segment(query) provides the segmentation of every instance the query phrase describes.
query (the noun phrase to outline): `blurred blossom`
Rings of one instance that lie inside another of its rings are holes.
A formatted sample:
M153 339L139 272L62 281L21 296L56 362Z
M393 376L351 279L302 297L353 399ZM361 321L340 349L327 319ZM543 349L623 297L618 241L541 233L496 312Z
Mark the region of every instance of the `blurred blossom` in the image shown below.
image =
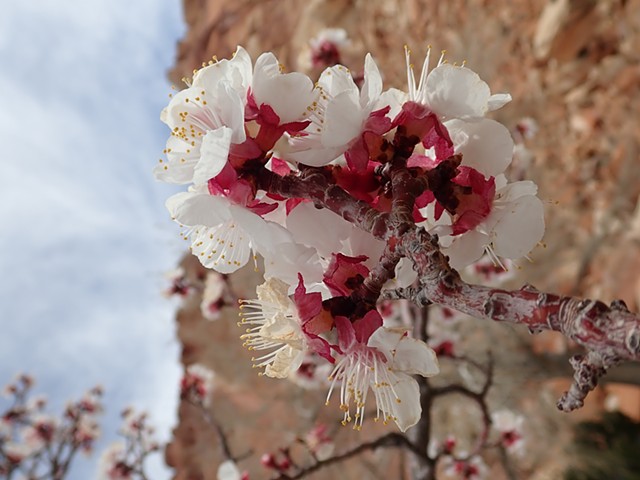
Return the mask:
M233 305L235 298L232 293L228 281L228 277L215 271L209 271L206 276L204 290L202 295L201 308L201 312L204 318L211 321L216 320L220 317L221 308L227 305Z
M184 269L180 267L171 271L166 273L165 276L170 282L170 285L162 292L164 296L169 297L176 295L182 297L187 296L191 291L191 287L188 282L186 278Z
M57 472L61 467L64 471L55 475L65 474L72 457L76 451L90 452L100 432L96 417L102 410L101 399L102 389L97 387L86 392L79 400L69 402L61 416L54 416L42 412L46 402L42 396L29 396L29 390L34 383L33 378L26 375L22 375L5 390L13 397L10 406L0 414L0 471L9 475L13 473L27 473L44 478Z
M318 424L304 436L304 441L317 460L322 461L330 458L333 453L335 446L331 438L327 432L327 426L324 424Z
M214 372L202 365L198 364L193 364L188 366L181 381L181 385L180 398L197 404L208 405L210 401L210 396L213 389Z
M530 117L524 117L517 122L516 127L517 132L524 138L528 140L534 138L537 133L539 129L538 122L537 124L536 120Z
M98 480L129 480L133 478L133 469L125 463L125 459L126 455L125 450L125 444L121 440L113 443L104 450L100 458L98 470Z
M488 467L480 456L474 456L467 460L457 460L452 457L445 457L445 468L444 473L450 478L457 480L481 480L485 478L488 472Z
M294 383L299 386L306 389L315 389L326 388L330 385L328 379L333 368L332 365L314 352L306 351L299 369L291 371L288 378Z
M249 478L247 472L241 473L236 464L233 460L226 460L220 464L217 473L217 480L248 480Z
M341 28L327 28L322 30L314 37L309 41L310 49L311 63L314 68L324 68L333 66L342 62L341 57L341 50L351 44L347 32Z
M494 430L498 432L500 436L499 440L502 445L508 452L519 455L523 454L526 443L524 439L523 432L524 417L516 414L508 410L500 410L492 414L492 425Z

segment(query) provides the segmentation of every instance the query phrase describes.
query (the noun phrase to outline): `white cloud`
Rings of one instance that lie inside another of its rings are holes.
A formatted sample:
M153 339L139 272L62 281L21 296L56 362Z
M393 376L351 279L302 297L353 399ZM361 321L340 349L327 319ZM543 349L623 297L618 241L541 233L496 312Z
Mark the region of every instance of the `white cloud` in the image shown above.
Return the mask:
M179 370L171 307L160 295L164 272L178 261L178 236L162 205L170 189L154 183L150 172L162 149L167 132L157 118L170 90L164 77L174 58L175 42L182 33L180 2L106 0L68 1L5 2L0 20L0 148L0 229L0 318L3 334L0 338L0 384L19 370L31 371L39 379L40 390L49 393L58 406L98 382L106 387L109 413L103 426L106 433L116 431L119 410L130 402L149 411L166 438L174 420ZM72 478L89 478L95 459L81 463ZM170 476L156 464L150 477L160 479Z

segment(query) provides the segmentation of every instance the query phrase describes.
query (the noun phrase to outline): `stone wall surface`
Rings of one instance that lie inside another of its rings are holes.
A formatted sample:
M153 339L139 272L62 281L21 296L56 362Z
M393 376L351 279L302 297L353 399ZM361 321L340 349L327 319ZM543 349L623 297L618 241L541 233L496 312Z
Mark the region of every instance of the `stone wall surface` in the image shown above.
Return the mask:
M523 141L529 152L516 158L509 174L512 179L529 178L537 182L546 207L547 233L543 242L520 267L514 287L526 281L540 289L599 298L605 302L622 297L633 310L640 308L640 212L638 201L640 185L640 0L453 0L446 2L411 0L244 0L183 0L188 32L178 46L176 65L169 75L175 84L213 56L228 57L240 43L254 56L272 49L289 70L302 69L315 76L319 74L308 67L308 40L325 27L344 27L351 39L344 61L354 71L361 70L365 52L371 52L378 62L387 86L406 87L403 45L410 45L419 64L427 43L437 50L446 49L449 61L465 62L489 83L493 92L509 91L514 100L494 116L514 131L525 116L534 119L538 127L537 135ZM337 430L338 406L324 407L324 391L310 393L288 383L257 376L250 366L250 354L242 349L233 308L226 308L221 319L211 322L201 317L198 294L187 297L178 314L178 333L183 346L183 364L202 363L216 371L216 387L211 409L228 433L234 453L255 453L240 464L252 473L251 478L269 478L256 462L260 454L287 444L313 426L318 418ZM553 403L560 379L541 387L543 380L554 375L536 364L529 335L504 325L474 325L465 332L471 351L481 355L490 340L497 348L498 378L493 397L496 406L516 406L536 420L530 429L533 436L559 448L568 436L566 425L575 416L555 413ZM206 428L194 408L182 404L174 439L167 449L167 462L175 468L177 480L213 479L220 460L214 433ZM400 478L404 457L393 450L382 450L320 472L315 478ZM520 478L558 478L559 462L550 460L548 450L532 448ZM439 415L436 430L460 429L460 415L470 424L473 416L462 401L457 410ZM249 267L230 279L241 297L252 298L259 276ZM377 436L384 427L365 428L362 433L341 427L337 447ZM535 352L563 352L572 347L555 335L536 337ZM186 256L182 266L195 283L206 274L195 259ZM637 392L619 394L620 402L640 415ZM596 393L581 418L601 409L607 392ZM496 467L493 478L501 478L502 469Z

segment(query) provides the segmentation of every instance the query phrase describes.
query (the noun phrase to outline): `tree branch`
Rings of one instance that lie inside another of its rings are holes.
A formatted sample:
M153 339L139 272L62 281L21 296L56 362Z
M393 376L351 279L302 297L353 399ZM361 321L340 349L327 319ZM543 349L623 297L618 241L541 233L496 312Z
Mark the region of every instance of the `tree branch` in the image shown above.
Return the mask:
M391 231L387 225L390 214L377 211L366 202L356 199L334 182L328 169L302 166L298 175L291 174L283 177L263 168L254 176L258 188L289 198L303 198L311 200L318 206L326 208L339 215L347 221L366 231L371 232L374 236L385 239Z
M406 298L421 306L431 302L458 310L474 317L525 325L533 333L549 330L559 331L585 348L588 353L572 362L575 372L571 388L558 402L558 408L564 411L571 411L582 406L585 398L609 368L622 362L640 360L640 317L628 311L623 301L614 301L610 307L601 302L541 292L530 286L511 291L470 284L463 281L457 271L450 267L448 259L440 250L437 236L431 235L417 225L407 216L407 208L416 194L407 169L400 168L393 173L396 200L392 214L377 211L367 203L356 199L333 182L330 168L303 167L299 173L281 177L263 168L255 174L256 187L290 198L308 198L321 207L329 209L360 228L383 240L398 254L411 259L418 276L420 288L410 288L386 294L384 298L391 299Z
M308 475L330 465L342 462L369 450L375 450L379 448L406 448L422 458L426 458L426 454L417 450L411 442L403 435L397 432L393 432L382 436L375 440L363 443L343 453L339 454L318 462L301 470L293 475L282 473L273 480L295 480L303 478Z
M519 290L510 291L469 284L461 280L459 274L448 265L447 258L440 252L436 237L430 235L422 229L414 228L401 237L401 248L414 263L414 267L419 275L421 289L405 289L406 297L420 304L431 302L447 306L475 317L526 325L533 334L547 329L559 331L585 348L588 354L571 361L575 371L572 387L558 402L558 408L564 411L571 411L582 406L585 397L597 384L598 379L605 374L607 369L623 361L640 361L640 317L628 311L623 301L615 301L608 307L603 302L562 296L540 292L528 285Z

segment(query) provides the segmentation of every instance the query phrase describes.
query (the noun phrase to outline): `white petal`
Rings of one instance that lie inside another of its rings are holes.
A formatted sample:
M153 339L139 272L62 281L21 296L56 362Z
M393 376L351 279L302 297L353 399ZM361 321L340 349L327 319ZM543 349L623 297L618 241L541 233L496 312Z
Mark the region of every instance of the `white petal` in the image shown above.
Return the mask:
M364 114L358 103L354 103L350 98L348 92L343 92L331 100L325 108L324 127L322 134L322 144L327 147L342 147L346 150L349 143L362 133L362 126L365 119Z
M447 247L451 244L451 239L450 235L452 230L450 226L452 222L451 216L447 212L443 212L439 219L435 221L435 208L436 202L430 202L427 206L420 209L420 213L426 219L418 225L425 228L430 234L438 234L440 238L440 245L443 247Z
M360 105L363 110L368 106L373 104L380 95L382 91L382 79L376 63L369 52L365 57L364 74L364 84L363 82L360 98Z
M286 225L296 242L315 248L325 256L330 256L332 252L337 252L341 251L341 242L349 236L351 229L351 225L339 216L329 210L316 208L313 203L305 202L293 208L286 220Z
M199 142L194 146L189 142L175 135L171 135L168 139L166 145L166 152L167 156L170 161L178 161L182 158L192 158L196 160L199 158Z
M501 108L508 103L511 102L512 98L510 94L495 94L491 95L488 101L488 111L493 111Z
M298 282L298 273L302 274L306 284L316 282L322 282L323 271L317 251L313 248L304 245L294 238L290 231L280 225L270 222L265 222L265 228L255 241L256 249L264 258L265 278L275 277L292 286L291 290L293 291Z
M385 247L385 242L376 238L372 234L350 224L350 230L348 236L344 242L344 248L343 252L351 256L367 255L368 259L364 263L370 270L379 263L379 260Z
M250 56L242 47L238 47L232 59L224 59L202 68L195 73L192 82L192 86L205 91L216 86L220 81L228 82L240 95L243 101L245 100L247 91L251 81L252 75L252 64Z
M266 104L271 106L280 119L281 124L300 120L307 107L312 103L315 96L313 89L313 83L306 75L296 72L281 75L278 62L275 56L269 52L261 55L256 62L252 85L252 89L257 105Z
M287 343L287 341L301 342L302 338L302 333L299 324L297 323L297 319L292 318L283 314L274 314L269 320L260 330L259 335L270 340L277 340L281 343Z
M524 196L505 207L504 212L500 219L496 222L491 235L495 253L499 256L512 259L517 259L529 253L542 238L544 234L544 210L541 200L534 196Z
M230 211L239 227L243 229L251 240L252 248L264 257L265 271L265 278L275 277L294 287L298 281L298 273L302 274L306 281L321 281L323 273L316 250L295 242L291 233L279 224L270 221L266 221L259 216L239 206L231 206Z
M502 203L511 202L521 197L536 195L537 191L537 186L534 182L527 180L510 183L499 189L496 193L496 200L498 200Z
M162 182L182 184L193 182L193 171L200 156L199 146L193 147L189 144L188 146L181 140L172 135L167 142L167 157L168 161L163 161L156 165L153 171L154 177ZM185 152L189 149L189 153Z
M243 207L232 205L229 209L234 219L237 223L251 238L253 243L260 253L268 251L273 246L280 243L291 241L291 235L286 229L275 223L266 221L258 215Z
M496 176L504 171L512 160L514 144L508 129L500 123L490 119L483 119L479 121L471 122L455 119L445 122L455 146L455 152L463 155L462 165L474 168L482 173L487 177Z
M288 295L288 285L284 282L278 279L267 279L264 283L256 287L256 290L259 300L279 306L279 310L286 311L292 309L293 305Z
M251 83L252 75L252 61L250 56L246 50L242 47L238 46L234 55L230 62L236 67L240 77L240 79L245 88L245 97L246 95L246 91Z
M221 81L227 81L231 80L231 74L233 67L228 59L224 59L199 69L194 74L191 82L191 86L196 88L205 89L215 86Z
M371 336L367 344L368 346L373 347L381 351L387 357L389 368L394 371L409 374L418 374L427 377L435 375L439 373L439 365L434 351L424 342L410 337L406 335L406 330L402 329L392 329L384 327L376 330Z
M391 412L397 425L402 432L404 432L415 424L420 420L422 411L420 403L420 397L418 383L414 379L407 375L396 375L397 382L393 384L394 391L400 401L392 403L393 412Z
M241 480L241 474L236 465L232 460L227 460L220 464L217 473L217 480Z
M196 184L203 184L220 173L227 163L232 134L232 129L225 127L219 129L208 131L202 139L202 143L200 149L201 157L194 170L193 181Z
M424 342L404 335L400 340L393 356L393 361L392 368L399 371L410 374L417 374L426 377L437 375L440 371L438 361L435 352Z
M462 67L458 67L447 64L443 64L432 70L427 77L426 88L427 100L431 109L439 115L448 118L458 118L481 117L487 112L487 105L490 95L490 90L487 84L472 70Z
M454 237L454 241L444 252L449 258L450 265L455 269L459 269L468 265L479 259L484 253L485 246L489 244L490 240L488 236L475 230L471 230L461 235Z
M237 144L244 142L246 138L246 134L244 126L244 113L245 105L239 94L233 89L229 83L225 82L220 82L217 87L217 98L212 101L216 101L216 107L219 112L220 118L223 124L231 129L233 133L231 141Z
M250 237L231 219L221 224L210 228L199 227L197 231L191 234L192 244L192 252L205 267L213 269L224 274L232 273L246 264L250 258L251 248Z
M229 206L229 201L221 197L217 197L204 193L182 192L168 198L165 204L173 219L186 226L191 227L201 225L208 227L214 227L230 219Z
M384 288L392 289L401 288L405 288L413 284L413 283L417 278L417 272L413 268L413 263L405 257L401 259L395 269L395 278L388 281L384 286Z
M339 157L346 150L342 147L332 148L324 148L317 146L319 147L292 151L284 154L284 158L288 161L316 167L327 165ZM302 145L301 141L298 145Z
M182 127L186 125L182 120L185 113L192 114L196 112L202 108L202 105L195 104L192 100L199 95L199 91L191 87L175 93L168 105L163 110L161 116L161 120L169 126L172 130L176 127Z
M382 93L377 99L374 105L371 109L371 111L376 111L386 107L386 106L390 106L390 110L387 116L392 119L393 119L400 113L402 105L408 100L408 94L395 88L390 88Z
M280 69L278 60L272 52L266 52L261 54L256 61L254 71L252 82L252 88L253 92L257 99L262 96L258 92L262 93L265 89L265 86L269 81L273 77L280 75Z
M264 257L265 278L276 278L280 279L291 286L289 293L293 293L298 281L298 273L303 276L308 292L315 291L323 291L327 290L322 281L324 270L317 253L314 249L298 244L288 244L282 243L272 248L265 253L259 249L260 254ZM320 288L312 289L308 287L316 282Z
M190 183L192 181L193 169L194 165L193 163L187 166L176 166L176 168L172 168L165 163L156 166L153 172L154 176L157 180L169 183L182 184Z
M508 181L505 175L504 174L500 174L495 177L495 179L496 197L500 198L500 191L505 187L508 185Z
M348 92L354 103L359 102L359 90L353 79L352 74L341 64L325 69L318 80L318 84L329 98L332 98L342 93ZM320 101L322 101L324 97L320 97Z
M279 351L276 355L272 363L267 365L264 372L265 375L274 378L287 378L291 373L299 368L304 358L304 352L300 350L287 346L287 347Z

